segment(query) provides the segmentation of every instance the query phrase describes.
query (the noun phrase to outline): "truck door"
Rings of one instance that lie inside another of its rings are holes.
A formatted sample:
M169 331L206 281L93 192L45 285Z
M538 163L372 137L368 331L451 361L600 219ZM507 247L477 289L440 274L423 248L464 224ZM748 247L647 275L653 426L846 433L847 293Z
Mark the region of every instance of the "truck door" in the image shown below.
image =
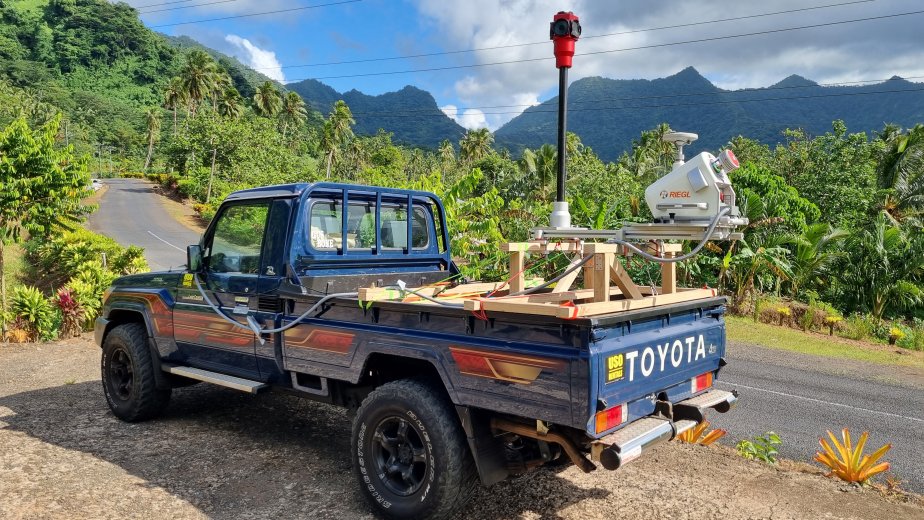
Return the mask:
M270 202L265 200L245 201L223 205L203 239L202 245L204 269L202 284L210 300L220 306L226 315L246 326L248 317L257 311L250 307L252 299L258 292L262 263L261 259ZM249 330L232 325L206 305L197 288L184 283L179 290L174 315L174 335L182 358L190 365L253 378L259 377L256 358L254 334Z

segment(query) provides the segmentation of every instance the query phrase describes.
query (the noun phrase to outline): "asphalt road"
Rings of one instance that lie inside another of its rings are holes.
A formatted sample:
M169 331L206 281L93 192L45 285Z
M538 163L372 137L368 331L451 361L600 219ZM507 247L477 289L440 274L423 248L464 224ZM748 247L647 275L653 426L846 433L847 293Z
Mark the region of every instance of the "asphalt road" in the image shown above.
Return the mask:
M884 459L892 463L891 472L901 480L905 489L924 493L924 371L924 366L914 370L824 358L747 345L731 343L728 352L729 365L723 369L718 384L720 388L737 388L741 395L739 405L729 414L710 414L714 426L729 430L725 442L732 443L770 430L780 434L783 440L781 456L808 462L819 447L818 440L829 429L839 435L841 427L848 427L857 435L863 431L870 431L869 452L888 442L894 446ZM167 269L185 264L185 245L198 242L198 235L173 219L165 210L159 197L154 195L148 182L129 179L106 180L110 187L100 202L100 209L90 219L91 228L112 237L122 244L143 246L151 269Z
M152 270L166 270L184 265L186 261L185 250L187 245L198 243L199 235L173 219L165 209L160 198L153 193L151 183L138 179L109 179L102 181L109 187L99 203L99 210L90 216L88 227L93 230L109 236L124 245L136 245L145 248L145 256Z
M741 396L738 406L727 414L711 413L712 426L728 429L727 442L731 443L769 431L776 431L784 441L779 454L790 459L809 461L820 447L818 441L829 429L840 438L840 429L848 426L855 441L862 431L870 431L866 452L871 452L888 442L893 446L883 459L891 463L891 473L900 479L904 489L924 493L924 388L921 382L924 375L924 367L918 370L819 357L748 345L731 343L728 348L728 363L719 376L718 387L725 389L737 388Z

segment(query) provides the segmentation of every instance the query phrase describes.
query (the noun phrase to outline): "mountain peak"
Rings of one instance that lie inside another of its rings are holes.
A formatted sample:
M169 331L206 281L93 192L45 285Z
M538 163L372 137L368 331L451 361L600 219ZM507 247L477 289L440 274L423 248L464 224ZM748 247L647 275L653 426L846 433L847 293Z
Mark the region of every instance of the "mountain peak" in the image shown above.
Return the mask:
M675 82L683 82L685 87L694 86L700 86L709 89L718 89L696 69L692 66L688 66L675 74L664 78L662 81Z
M807 79L799 75L794 74L789 76L777 83L771 86L771 88L805 87L818 86L818 83Z

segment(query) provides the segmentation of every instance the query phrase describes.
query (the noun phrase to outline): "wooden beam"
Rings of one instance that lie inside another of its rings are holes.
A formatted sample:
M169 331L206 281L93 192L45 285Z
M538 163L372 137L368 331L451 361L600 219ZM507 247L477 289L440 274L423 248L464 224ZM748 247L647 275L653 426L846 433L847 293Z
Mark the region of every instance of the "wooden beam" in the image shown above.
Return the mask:
M474 282L466 284L461 284L447 289L443 286L435 286L411 288L415 291L428 296L448 297L455 295L461 295L484 294L496 290L503 285L503 282ZM415 297L417 296L407 293L402 294L400 290L380 287L370 287L359 289L359 300L366 301L400 300L404 296ZM542 278L531 278L524 281L526 288L534 287L545 282ZM501 295L506 292L506 288L498 291Z
M543 242L531 242L509 243L504 243L499 246L502 251L509 252L518 251L522 252L543 253L547 253L556 251L567 252L581 251L582 249L580 242Z
M575 305L574 307L566 306L558 306L558 317L568 319L629 311L648 308L713 297L718 293L715 289L696 289L692 290L628 300L621 300L606 302L598 302Z
M669 294L677 292L676 282L677 268L677 263L661 263L661 280L662 293ZM664 254L665 258L674 258L674 252L665 252Z
M561 293L569 290L580 273L580 269L575 269L572 272L557 282L552 290L553 293ZM566 269L571 269L583 259L583 256L579 254L574 257Z
M525 284L525 275L524 271L525 267L525 261L526 253L521 251L513 251L510 253L509 272L510 270L509 279L510 292L515 293L524 290Z
M592 287L594 291L594 302L605 302L609 301L610 275L610 271L609 267L615 259L614 253L610 252L594 253L594 265Z
M642 294L637 286L626 271L619 260L614 256L610 261L609 265L613 280L627 298L634 299L642 298Z

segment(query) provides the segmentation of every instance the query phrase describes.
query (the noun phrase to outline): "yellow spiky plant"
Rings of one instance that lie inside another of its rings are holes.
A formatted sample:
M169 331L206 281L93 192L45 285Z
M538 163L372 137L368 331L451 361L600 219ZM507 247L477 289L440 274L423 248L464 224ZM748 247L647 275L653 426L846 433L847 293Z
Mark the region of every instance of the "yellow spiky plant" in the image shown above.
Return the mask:
M706 434L705 432L711 424L707 421L703 421L694 427L682 433L676 437L680 442L691 444L699 444L705 446L711 445L727 433L725 429L715 429Z
M850 433L848 429L844 428L841 435L842 438L840 442L831 431L826 432L832 441L830 445L823 437L819 441L823 451L815 453L814 460L826 466L831 470L826 476L835 476L847 482L853 482L864 483L877 474L888 470L891 465L887 462L876 463L885 453L891 449L891 444L886 444L871 454L866 456L862 453L869 435L866 431L860 436L855 447L852 444Z

